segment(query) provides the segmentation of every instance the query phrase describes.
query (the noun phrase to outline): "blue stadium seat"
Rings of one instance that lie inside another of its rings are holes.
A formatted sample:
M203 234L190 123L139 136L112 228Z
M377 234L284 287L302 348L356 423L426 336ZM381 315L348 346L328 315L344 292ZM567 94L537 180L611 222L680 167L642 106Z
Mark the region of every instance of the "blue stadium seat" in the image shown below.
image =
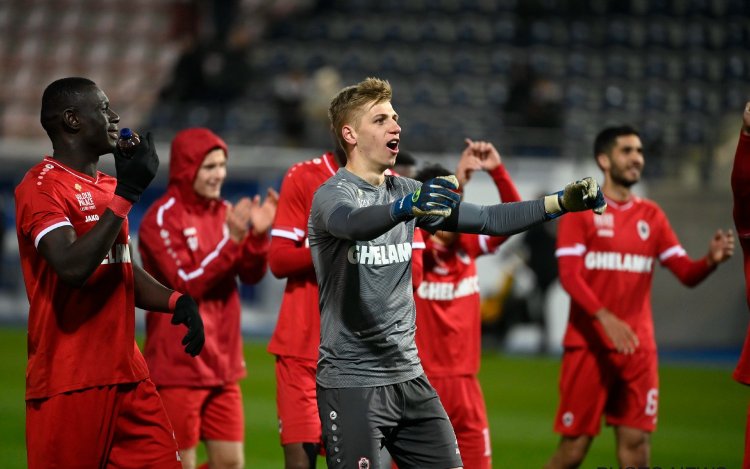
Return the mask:
M493 25L493 31L494 41L499 44L512 44L515 40L517 32L516 23L515 19L513 17L504 15L496 20Z
M643 106L646 111L663 111L666 109L667 101L667 95L664 87L657 83L652 83L647 86L644 96L644 101Z
M647 56L645 66L645 71L644 75L648 78L662 79L666 78L668 73L667 66L667 62L663 55L659 53L652 53Z
M706 98L704 93L702 87L692 82L691 84L687 85L683 92L683 108L687 111L704 112L706 109Z

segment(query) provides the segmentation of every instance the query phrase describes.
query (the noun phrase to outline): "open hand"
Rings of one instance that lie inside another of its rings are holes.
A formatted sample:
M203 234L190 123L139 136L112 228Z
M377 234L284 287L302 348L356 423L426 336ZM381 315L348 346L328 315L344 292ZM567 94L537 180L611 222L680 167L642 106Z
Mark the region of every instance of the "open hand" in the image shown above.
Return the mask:
M265 200L261 204L259 195L255 196L250 212L250 220L254 234L259 235L267 233L273 223L278 203L279 195L273 188L268 188Z
M734 249L734 237L733 230L728 230L725 232L719 228L710 241L707 259L709 265L715 265L726 261L733 255Z

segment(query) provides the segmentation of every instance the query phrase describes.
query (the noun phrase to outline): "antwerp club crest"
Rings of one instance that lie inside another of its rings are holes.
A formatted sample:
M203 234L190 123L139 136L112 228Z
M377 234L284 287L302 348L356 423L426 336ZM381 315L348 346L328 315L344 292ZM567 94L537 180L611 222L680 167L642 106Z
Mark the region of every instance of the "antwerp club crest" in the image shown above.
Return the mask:
M370 462L368 458L362 457L358 462L358 469L370 469Z
M650 233L650 229L649 224L645 221L640 219L637 223L637 230L639 235L641 239L645 241L649 237Z

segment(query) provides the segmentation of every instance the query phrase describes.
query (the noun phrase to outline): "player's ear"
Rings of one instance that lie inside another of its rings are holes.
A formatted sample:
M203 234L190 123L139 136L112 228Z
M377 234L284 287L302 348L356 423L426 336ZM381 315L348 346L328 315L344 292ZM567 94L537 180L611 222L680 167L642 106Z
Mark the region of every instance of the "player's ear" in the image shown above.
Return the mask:
M77 108L71 107L65 109L62 114L62 123L64 128L72 130L78 130L80 127L80 121L77 114Z
M353 126L347 124L343 126L342 131L342 137L345 142L354 146L357 142L357 138L356 131Z
M606 153L600 153L596 156L596 160L597 164L602 171L608 170L611 166L611 162L608 154Z

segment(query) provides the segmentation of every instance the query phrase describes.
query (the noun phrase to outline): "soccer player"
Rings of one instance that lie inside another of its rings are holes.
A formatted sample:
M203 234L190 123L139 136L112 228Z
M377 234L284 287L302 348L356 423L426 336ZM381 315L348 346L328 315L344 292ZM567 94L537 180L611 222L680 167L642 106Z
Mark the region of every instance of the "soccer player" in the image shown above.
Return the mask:
M650 300L654 264L657 260L687 286L697 285L733 254L733 233L717 230L709 244L708 255L698 260L690 259L680 244L665 215L656 203L634 196L630 190L640 179L644 161L641 140L636 130L627 126L606 128L599 133L594 144L594 158L604 174L603 190L608 206L607 213L594 216L583 213L565 216L558 225L557 255L561 284L571 296L569 320L565 336L560 382L560 401L554 427L562 436L558 447L548 463L547 468L577 467L582 463L594 437L599 433L602 415L614 429L619 463L624 467L648 466L650 457L650 435L656 427L658 403L657 357Z
M278 319L268 349L276 358L277 409L281 442L284 452L285 468L314 469L320 452L321 428L315 394L316 390L315 376L320 338L320 318L318 288L307 236L307 227L313 196L316 189L346 163L346 155L337 144L335 152L327 152L316 158L295 164L285 174L281 188L277 212L272 231L272 239L268 257L270 269L276 277L287 279ZM424 249L420 238L414 241L412 250ZM418 273L414 278L422 278Z
M314 191L345 163L345 156L339 151L335 153L327 152L316 158L295 164L286 172L281 187L277 214L273 224L271 245L268 258L271 271L276 277L287 279L278 319L267 351L276 356L276 395L280 437L283 448L286 468L310 469L316 467L316 459L320 452L321 430L315 394L315 375L320 333L320 314L318 306L318 289L307 237L307 224Z
M386 176L386 170L393 166L398 152L401 128L391 102L392 91L389 82L370 77L356 85L342 89L331 102L329 116L338 140L347 155L347 164L317 190L313 200L307 233L320 293L321 335L317 373L317 398L328 468L376 468L380 465L379 449L385 445L398 467L435 467L454 468L462 466L454 431L436 393L424 375L414 342L415 312L411 281L411 249L415 226L429 229L500 235L509 235L569 211L595 209L602 212L605 206L596 182L590 178L570 184L562 191L539 200L489 206L460 203L455 175L421 182L402 177Z
M144 354L175 431L184 469L196 467L196 446L203 440L211 468L235 468L244 466L244 422L242 398L238 381L246 375L242 346L240 297L236 278L247 284L257 283L265 274L269 232L275 213L277 194L271 188L262 204L258 194L253 198L243 197L234 206L221 198L221 189L227 174L228 149L224 141L207 128L191 128L179 132L172 141L167 192L152 204L144 216L139 230L139 249L145 269L165 284L189 292L198 302L205 325L207 342L201 356L194 360L186 360L175 345L175 329L161 314L149 311L146 316L146 340Z
M488 469L492 467L489 429L485 402L478 378L481 352L481 321L479 283L475 259L479 256L493 253L507 238L473 234L462 234L438 230L434 235L424 234L426 247L423 252L424 278L415 294L416 312L416 344L425 374L436 391L453 426L464 465L469 468ZM461 156L456 172L460 187L464 187L474 171L485 170L492 178L503 202L516 202L522 199L501 161L501 157L491 142L466 140L467 145ZM419 182L452 173L439 165L424 167L415 177Z
M750 306L750 102L747 102L743 114L743 122L735 157L731 180L734 202L734 220L741 248L743 252L746 283L747 301ZM735 380L746 385L750 385L750 328L749 328L741 355L734 373ZM750 406L747 412L747 423L745 437L745 446L743 468L750 468Z
M54 152L30 169L15 191L18 242L25 284L30 304L28 324L28 361L26 375L26 438L29 469L59 467L181 468L170 422L135 341L135 306L174 313L163 316L173 323L188 325L187 336L181 327L175 338L185 346L185 351L194 356L200 352L204 341L202 322L193 299L164 287L131 261L127 213L157 173L158 159L150 133L146 134L132 157L125 158L116 147L119 117L110 107L108 97L93 81L78 76L56 80L46 87L42 97L41 122L51 141ZM117 179L97 170L100 156L114 151Z

